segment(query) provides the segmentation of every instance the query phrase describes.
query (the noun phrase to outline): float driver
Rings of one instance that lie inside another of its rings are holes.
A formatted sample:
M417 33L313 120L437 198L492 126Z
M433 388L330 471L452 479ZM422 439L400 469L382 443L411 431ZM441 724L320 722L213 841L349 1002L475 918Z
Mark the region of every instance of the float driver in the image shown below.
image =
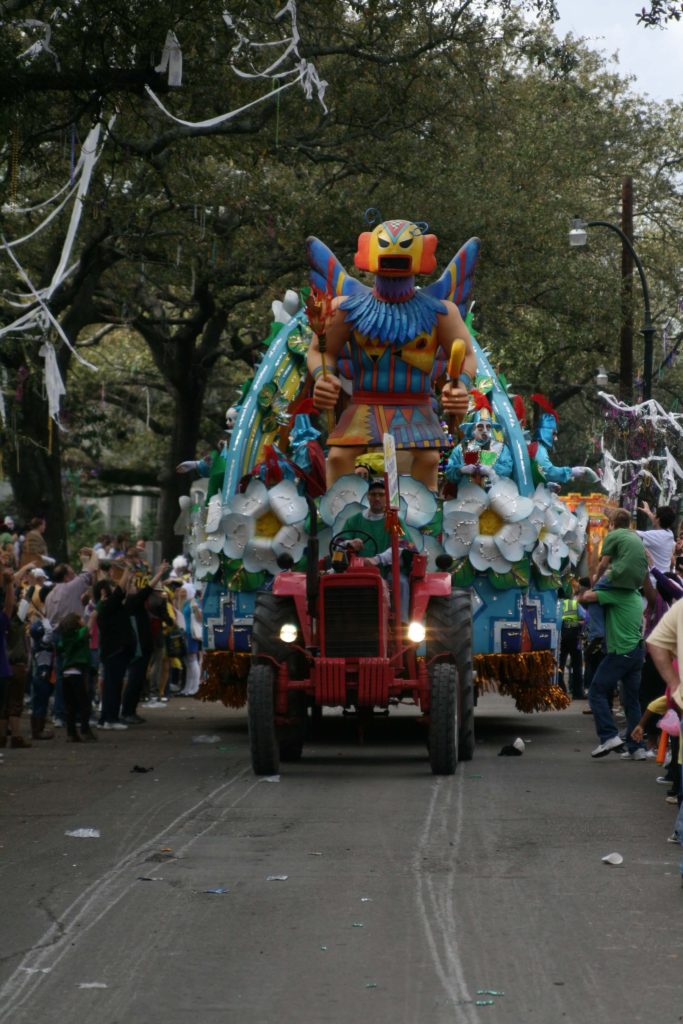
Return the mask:
M375 543L376 549L367 538L357 537L346 542L347 546L357 554L364 557L366 563L384 568L392 565L391 535L385 526L386 503L386 493L385 482L381 477L371 481L368 491L369 508L346 519L343 529L350 534L355 530L370 535ZM410 595L408 576L409 566L404 564L404 559L410 559L410 551L415 549L404 524L400 519L401 533L399 545L401 552L400 596L402 621L407 621L408 615Z

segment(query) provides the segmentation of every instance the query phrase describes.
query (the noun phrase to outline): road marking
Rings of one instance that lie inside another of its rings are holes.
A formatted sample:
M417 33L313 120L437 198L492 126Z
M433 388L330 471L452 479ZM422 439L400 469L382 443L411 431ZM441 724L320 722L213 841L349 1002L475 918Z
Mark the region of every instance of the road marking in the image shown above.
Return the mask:
M455 872L452 865L457 862L462 835L463 803L463 777L461 773L452 780L440 778L433 782L431 798L413 856L412 867L415 883L415 896L419 915L436 974L454 1007L460 1011L458 1018L476 1024L480 1019L467 985L460 950L454 903ZM451 855L451 863L444 875L436 879L424 869L424 860L434 848L443 856ZM455 799L454 819L450 821L450 813Z
M46 977L45 970L53 975L54 969L68 952L73 952L89 930L111 911L126 894L138 884L139 859L152 846L161 844L165 838L199 814L212 802L221 798L223 794L246 775L251 775L251 767L246 767L227 782L223 783L130 853L89 886L50 926L0 989L0 1022L10 1019ZM260 783L257 777L245 790L225 807L216 819L192 837L175 852L182 854L208 832L233 808L246 797ZM134 869L135 874L129 878L123 877L129 869Z

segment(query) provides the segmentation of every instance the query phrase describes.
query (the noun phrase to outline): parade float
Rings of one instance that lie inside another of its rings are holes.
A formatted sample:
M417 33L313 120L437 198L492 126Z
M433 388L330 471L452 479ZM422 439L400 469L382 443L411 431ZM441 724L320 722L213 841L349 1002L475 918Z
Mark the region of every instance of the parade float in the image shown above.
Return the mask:
M453 590L468 593L472 611L472 651L477 695L492 688L512 697L517 708L526 712L565 708L570 700L557 681L556 658L561 625L559 602L584 553L591 518L584 502L564 503L558 493L560 484L591 473L583 467L555 467L551 456L558 416L542 396L536 396L537 424L532 436L525 428L525 410L478 342L467 310L480 242L472 238L454 257L434 284L409 292L420 303L396 301L396 290L386 297L365 286L352 278L321 241L309 240L312 287L272 305L276 316L261 363L232 414L224 448L203 471L210 481L198 480L183 503L178 529L204 588L205 658L201 696L238 707L245 703L257 595L270 592L281 573L307 573L307 539L315 533L321 555L350 517L367 507L367 476L346 471L366 449L368 465L381 458L381 431L395 437L399 467L423 448L437 449L440 460L438 497L427 484L430 467L398 476L401 528L430 573L447 563ZM470 373L462 372L462 350L448 372L470 393L462 425L451 415L440 421L440 439L420 433L424 402L391 403L392 380L380 406L370 392L385 353L392 352L391 374L404 373L398 388L403 396L429 376L431 411L437 410L434 388L447 372L448 346L433 345L435 320L455 306L460 326L466 320ZM402 232L420 246L421 272L433 271L436 238L410 222L390 221L360 236L356 266L377 272L368 251L386 243L402 259ZM314 407L315 383L330 372L325 367L325 336L334 340L339 317L352 321L353 345L345 339L334 363L342 386L335 412ZM322 479L321 459L339 439L338 422L354 442L342 456L342 470ZM309 374L311 347L322 356L322 370Z

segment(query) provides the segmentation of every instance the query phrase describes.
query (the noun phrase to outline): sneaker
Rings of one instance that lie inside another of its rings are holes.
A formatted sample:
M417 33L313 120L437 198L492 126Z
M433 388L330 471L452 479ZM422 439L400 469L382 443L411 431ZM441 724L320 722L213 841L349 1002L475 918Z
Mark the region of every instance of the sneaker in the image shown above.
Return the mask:
M623 747L623 742L617 734L597 746L591 753L591 757L596 758L604 757L612 751Z
M52 718L52 724L54 727L61 728L65 727L65 721L57 717Z
M666 841L671 844L680 845L680 842L676 832L672 834L672 835L668 836Z
M638 748L631 752L627 751L621 754L621 759L625 760L642 761L649 760L648 751L642 748Z
M151 700L146 704L146 708L152 709L165 708L167 704L167 701L157 700Z
M615 716L617 719L622 720L626 718L625 712L621 709L620 709L615 712Z
M120 715L120 721L128 725L145 724L146 719L134 713L135 714L129 715Z
M649 748L644 748L645 757L649 760L656 760L657 754L653 749Z
M678 797L674 795L670 795L665 797L665 802L666 802L673 805L678 805Z
M116 722L105 722L101 724L100 728L104 730L127 730L128 726L122 722L118 721Z
M658 776L656 779L656 783L662 785L670 785L671 781L670 779L665 776Z

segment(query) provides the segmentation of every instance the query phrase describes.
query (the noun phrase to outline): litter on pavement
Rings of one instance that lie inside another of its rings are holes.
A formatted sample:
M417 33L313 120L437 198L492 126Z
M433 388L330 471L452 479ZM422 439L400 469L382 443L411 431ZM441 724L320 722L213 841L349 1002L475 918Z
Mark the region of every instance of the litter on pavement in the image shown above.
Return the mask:
M106 983L96 982L90 982L86 983L80 983L78 986L79 989L105 989L108 987Z
M204 734L193 737L192 742L194 744L211 744L220 743L221 737L217 735L205 735Z
M259 779L259 782L272 783L280 783L280 775L278 774L276 775L268 776L264 776Z
M602 858L602 862L613 866L618 866L623 864L623 856L616 852L614 852L607 855Z
M229 889L225 887L214 887L203 890L204 893L209 894L225 894L229 892Z
M288 879L288 875L270 875L266 877L266 881L284 881Z
M94 828L78 828L73 830L67 830L64 835L77 838L100 838L101 835L100 831Z

